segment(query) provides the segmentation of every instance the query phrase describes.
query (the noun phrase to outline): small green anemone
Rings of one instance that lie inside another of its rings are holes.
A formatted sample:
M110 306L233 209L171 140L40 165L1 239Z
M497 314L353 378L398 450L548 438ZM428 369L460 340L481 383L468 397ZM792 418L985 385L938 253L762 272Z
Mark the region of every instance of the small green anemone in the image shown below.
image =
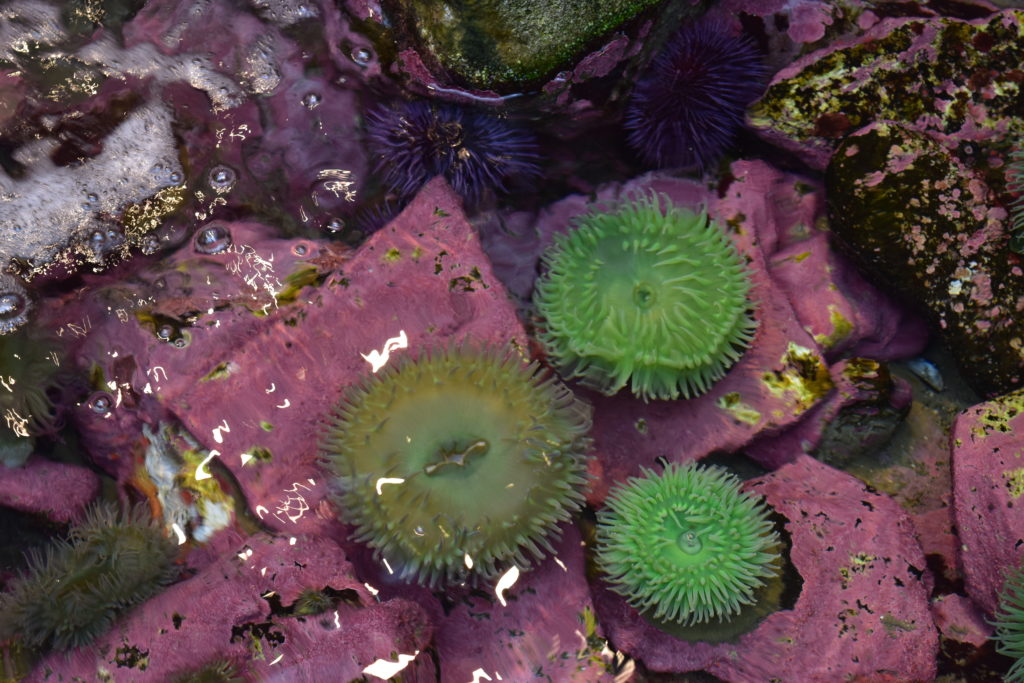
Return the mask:
M17 637L29 647L65 650L86 644L107 631L116 619L129 608L146 601L174 579L179 572L173 563L177 548L150 519L147 511L139 506L122 513L110 505L98 505L89 509L85 520L70 530L69 541L55 541L42 553L30 551L26 574L11 582L9 590L0 594L0 640Z
M998 611L995 615L995 620L990 624L996 628L993 638L998 653L1015 660L1003 680L1009 683L1024 681L1024 569L1018 567L1011 570L1004 582L999 595Z
M583 503L591 411L557 380L539 375L537 363L527 365L511 353L462 346L433 350L412 361L407 355L351 389L332 419L322 445L328 466L336 474L343 517L356 527L356 539L372 546L396 575L430 585L462 579L469 571L492 577L506 561L523 568L553 550L550 543L558 525Z
M632 478L613 489L598 516L597 561L615 590L634 607L659 620L691 625L716 620L728 621L740 612L742 606L755 603L754 591L779 572L780 542L763 502L740 490L740 481L723 468L672 464L660 476L644 468L642 478Z
M755 325L748 311L749 277L732 243L721 227L706 216L673 206L666 198L663 212L656 196L632 201L611 212L592 212L583 216L571 232L558 236L543 258L547 274L538 281L534 301L544 324L538 338L564 375L580 379L585 384L610 396L629 384L634 393L645 400L690 397L707 391L739 357L752 338Z

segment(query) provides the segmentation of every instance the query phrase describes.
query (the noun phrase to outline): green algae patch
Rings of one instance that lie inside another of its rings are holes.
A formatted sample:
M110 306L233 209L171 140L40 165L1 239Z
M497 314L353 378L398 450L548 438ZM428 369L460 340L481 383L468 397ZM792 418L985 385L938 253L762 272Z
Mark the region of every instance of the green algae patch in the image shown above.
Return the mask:
M838 344L847 339L852 333L854 329L853 325L839 310L835 304L828 304L829 316L832 327L832 331L827 335L818 333L814 336L814 340L824 349L828 350L833 348Z
M976 414L975 424L971 428L972 435L979 438L984 438L993 432L1008 433L1013 431L1010 422L1024 411L1024 390L1019 390L994 399L982 405Z
M1002 474L1007 490L1011 497L1015 499L1020 497L1024 492L1024 468L1018 468L1016 469L1004 471Z
M812 350L790 341L787 350L781 359L783 365L782 369L765 373L762 377L764 384L773 395L790 400L797 415L804 412L829 393L834 387L826 365L818 354Z
M218 364L212 370L199 379L200 382L204 382L214 380L225 379L239 369L236 363L226 361Z
M387 263L391 264L396 263L401 260L401 252L398 248L392 247L383 255L380 259L382 263Z
M572 63L597 41L644 10L661 4L662 0L559 0L555 2L535 0L504 0L497 2L437 2L433 0L412 0L406 3L390 3L401 22L420 44L424 59L433 57L444 70L470 87L486 89L515 89L526 83L539 80Z
M327 274L321 274L315 266L304 266L290 274L286 278L282 288L275 296L276 304L280 306L294 303L302 289L306 287L319 287L327 279Z
M1010 136L1024 133L1021 102L1021 84L1024 80L1024 11L1010 10L994 14L989 22L977 25L950 18L916 19L900 24L888 32L863 41L827 53L791 76L772 85L750 114L752 123L799 140L834 140L871 122L883 120L914 124L922 129L948 135L974 128L992 129L1007 124Z
M761 413L748 404L742 402L740 392L729 392L720 397L717 402L718 407L728 412L736 421L752 425L757 425L761 419Z

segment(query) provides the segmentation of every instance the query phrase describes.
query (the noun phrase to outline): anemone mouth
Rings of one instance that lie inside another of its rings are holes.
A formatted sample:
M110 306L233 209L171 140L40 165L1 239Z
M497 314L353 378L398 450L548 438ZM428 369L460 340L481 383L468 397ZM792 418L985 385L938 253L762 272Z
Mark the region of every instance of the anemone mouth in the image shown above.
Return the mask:
M374 548L401 577L433 585L462 578L470 568L482 576L492 576L504 561L523 567L553 551L550 542L559 523L582 505L591 418L589 407L575 398L564 385L539 373L537 363L526 365L512 354L492 349L461 346L430 351L416 360L405 357L351 389L331 419L321 446L329 468L336 475L344 520L356 526L356 538Z
M633 392L645 400L690 397L705 392L738 359L753 337L755 324L749 312L749 278L732 243L720 226L702 215L675 207L665 198L666 211L662 211L656 196L630 202L611 212L593 212L584 216L570 233L558 236L543 258L547 274L538 282L534 301L545 326L537 336L562 373L610 396L629 384Z
M682 466L673 463L660 475L645 469L641 478L633 478L610 493L606 507L598 512L597 561L615 590L637 609L648 612L656 619L691 625L715 620L728 621L744 607L754 602L755 591L779 573L780 541L763 502L741 491L739 480L721 467L701 467L691 463Z

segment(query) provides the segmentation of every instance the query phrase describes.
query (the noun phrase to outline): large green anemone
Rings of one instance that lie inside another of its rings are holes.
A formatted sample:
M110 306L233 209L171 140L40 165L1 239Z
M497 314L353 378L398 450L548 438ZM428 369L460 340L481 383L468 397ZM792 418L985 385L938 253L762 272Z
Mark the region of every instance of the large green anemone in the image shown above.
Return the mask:
M995 627L994 639L998 653L1015 660L1003 680L1010 683L1024 681L1024 568L1017 567L1011 570L1004 582L999 597L998 611L991 625Z
M516 356L493 348L448 347L424 353L415 361L406 356L351 389L331 420L321 448L335 475L344 520L356 526L356 540L370 544L397 575L429 585L462 579L469 570L492 577L506 561L524 568L550 551L557 524L581 505L586 477L586 453L589 447L590 409L557 380L539 375L537 363L526 365Z
M109 629L117 616L127 609L150 598L179 573L173 563L177 549L151 521L142 507L121 514L114 507L101 505L90 509L84 522L72 528L69 542L59 541L49 546L44 553L30 553L28 572L11 583L11 590L0 595L0 640L15 637L33 648L53 647L62 650L86 644Z
M611 584L631 605L658 620L690 625L716 620L728 621L746 605L755 603L754 591L779 572L780 541L763 502L740 490L740 481L723 468L672 464L660 475L644 468L643 475L613 489L598 516L597 561Z
M690 397L705 392L741 354L750 341L755 327L747 297L751 284L736 249L722 228L706 216L674 206L665 198L649 197L624 204L611 212L594 211L583 216L571 232L558 236L544 255L546 274L538 281L534 301L543 323L538 337L562 373L610 396L629 384L633 392L645 400Z

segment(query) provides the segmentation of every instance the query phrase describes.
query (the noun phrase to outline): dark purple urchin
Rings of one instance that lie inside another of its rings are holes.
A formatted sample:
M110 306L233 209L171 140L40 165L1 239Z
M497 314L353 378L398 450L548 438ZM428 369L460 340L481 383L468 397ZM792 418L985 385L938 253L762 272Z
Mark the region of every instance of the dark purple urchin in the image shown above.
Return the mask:
M763 93L767 69L754 45L745 36L733 36L722 23L705 20L683 26L655 59L636 86L626 114L625 126L629 132L628 142L644 161L658 167L705 168L724 151L743 122L746 108Z
M415 101L379 106L368 113L366 128L367 139L375 170L390 189L403 197L411 196L436 175L443 174L456 192L468 201L477 201L487 189L497 192L505 192L510 182L529 179L539 174L536 140L529 132L513 127L493 116L447 104Z

